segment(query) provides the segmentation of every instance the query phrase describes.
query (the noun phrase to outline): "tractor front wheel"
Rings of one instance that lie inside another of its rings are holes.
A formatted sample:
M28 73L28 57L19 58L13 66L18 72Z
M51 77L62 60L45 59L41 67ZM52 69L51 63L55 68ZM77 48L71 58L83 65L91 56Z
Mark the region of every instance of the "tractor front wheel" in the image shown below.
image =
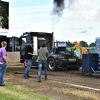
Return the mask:
M48 58L48 62L47 66L49 71L53 71L57 70L56 60L53 58Z

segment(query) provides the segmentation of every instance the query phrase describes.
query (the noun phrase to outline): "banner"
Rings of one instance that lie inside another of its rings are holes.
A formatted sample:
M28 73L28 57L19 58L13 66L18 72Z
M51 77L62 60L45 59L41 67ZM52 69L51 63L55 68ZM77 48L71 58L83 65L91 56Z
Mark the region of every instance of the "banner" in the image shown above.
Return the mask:
M9 3L8 2L0 1L0 34L3 33L7 33L9 29Z

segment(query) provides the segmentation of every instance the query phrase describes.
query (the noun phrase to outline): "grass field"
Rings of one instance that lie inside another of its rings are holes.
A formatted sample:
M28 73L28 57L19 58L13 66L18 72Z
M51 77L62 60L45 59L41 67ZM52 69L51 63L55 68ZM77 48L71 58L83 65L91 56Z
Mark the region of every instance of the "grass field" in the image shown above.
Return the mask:
M15 88L17 87L6 86L4 87L0 87L0 100L56 100L48 97L47 97L37 94L32 93L21 89Z

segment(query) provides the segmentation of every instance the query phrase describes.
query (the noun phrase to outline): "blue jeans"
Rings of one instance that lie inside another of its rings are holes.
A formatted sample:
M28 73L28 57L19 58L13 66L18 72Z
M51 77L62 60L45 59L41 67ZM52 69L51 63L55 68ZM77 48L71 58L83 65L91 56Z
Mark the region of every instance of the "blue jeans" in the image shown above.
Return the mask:
M3 85L4 83L4 76L7 68L7 64L5 63L1 64L0 65L0 71L1 69L0 78L0 85Z
M38 79L41 79L41 75L42 65L44 67L45 79L47 78L47 61L39 61L38 64L39 71L38 72Z
M24 75L29 76L29 71L31 67L32 63L32 59L27 59L28 66L25 71L24 74Z

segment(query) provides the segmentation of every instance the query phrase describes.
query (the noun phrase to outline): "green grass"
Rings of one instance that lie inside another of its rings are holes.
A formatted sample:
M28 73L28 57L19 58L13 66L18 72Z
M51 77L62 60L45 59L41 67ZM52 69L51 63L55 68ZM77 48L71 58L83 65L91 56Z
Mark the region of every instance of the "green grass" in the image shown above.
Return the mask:
M0 100L56 100L48 97L47 97L37 94L31 93L31 92L20 89L19 89L15 87L8 86L4 87L0 87Z

